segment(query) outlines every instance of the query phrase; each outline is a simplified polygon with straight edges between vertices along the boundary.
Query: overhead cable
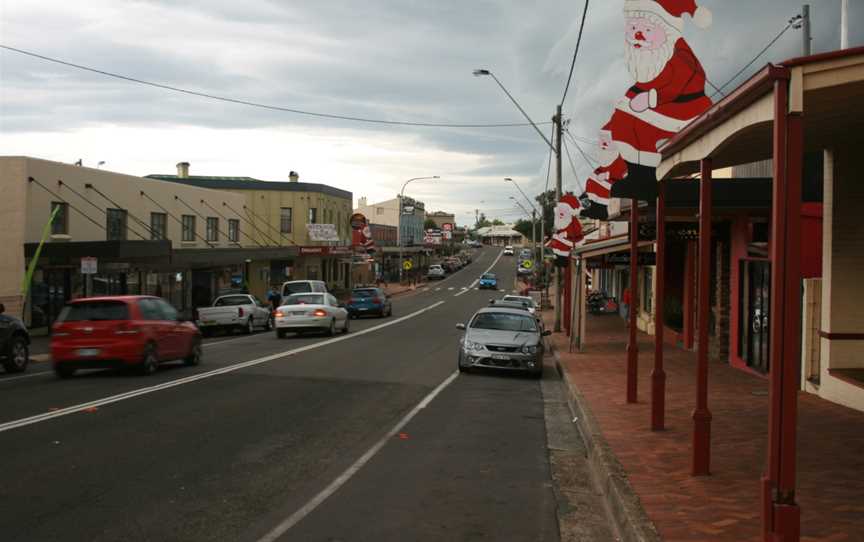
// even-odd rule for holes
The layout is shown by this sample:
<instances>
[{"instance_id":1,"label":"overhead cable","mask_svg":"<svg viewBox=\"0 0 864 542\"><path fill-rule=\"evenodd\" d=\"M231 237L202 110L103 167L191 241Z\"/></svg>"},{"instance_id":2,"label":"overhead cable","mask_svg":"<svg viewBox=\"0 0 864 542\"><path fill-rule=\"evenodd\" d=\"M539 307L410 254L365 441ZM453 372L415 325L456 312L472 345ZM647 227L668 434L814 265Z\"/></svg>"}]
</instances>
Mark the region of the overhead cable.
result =
<instances>
[{"instance_id":1,"label":"overhead cable","mask_svg":"<svg viewBox=\"0 0 864 542\"><path fill-rule=\"evenodd\" d=\"M584 6L577 42L572 59L568 77L560 103L562 107L565 101L571 83L576 61L581 43L589 5L589 0L585 0Z\"/></svg>"}]
</instances>

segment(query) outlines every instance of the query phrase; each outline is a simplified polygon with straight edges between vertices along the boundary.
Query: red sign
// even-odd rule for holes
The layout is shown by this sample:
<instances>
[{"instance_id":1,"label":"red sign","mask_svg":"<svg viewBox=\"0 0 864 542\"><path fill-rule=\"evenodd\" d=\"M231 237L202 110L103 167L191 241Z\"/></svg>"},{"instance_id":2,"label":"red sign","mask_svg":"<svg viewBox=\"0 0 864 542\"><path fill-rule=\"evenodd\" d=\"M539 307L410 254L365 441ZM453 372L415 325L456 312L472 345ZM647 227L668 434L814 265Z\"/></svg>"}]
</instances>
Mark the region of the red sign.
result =
<instances>
[{"instance_id":1,"label":"red sign","mask_svg":"<svg viewBox=\"0 0 864 542\"><path fill-rule=\"evenodd\" d=\"M328 247L300 247L300 255L328 255Z\"/></svg>"},{"instance_id":2,"label":"red sign","mask_svg":"<svg viewBox=\"0 0 864 542\"><path fill-rule=\"evenodd\" d=\"M442 225L442 229L445 231L452 231L453 229L453 224L447 223L446 223Z\"/></svg>"}]
</instances>

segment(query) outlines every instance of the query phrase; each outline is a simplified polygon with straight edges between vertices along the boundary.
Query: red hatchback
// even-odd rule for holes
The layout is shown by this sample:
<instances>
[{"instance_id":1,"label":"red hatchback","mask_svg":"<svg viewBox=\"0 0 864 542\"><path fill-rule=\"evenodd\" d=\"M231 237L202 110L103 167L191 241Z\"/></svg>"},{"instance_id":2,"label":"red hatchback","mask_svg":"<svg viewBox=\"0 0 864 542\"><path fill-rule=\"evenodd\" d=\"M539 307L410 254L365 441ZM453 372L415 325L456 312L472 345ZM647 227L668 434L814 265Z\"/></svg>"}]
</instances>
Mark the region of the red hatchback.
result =
<instances>
[{"instance_id":1,"label":"red hatchback","mask_svg":"<svg viewBox=\"0 0 864 542\"><path fill-rule=\"evenodd\" d=\"M142 374L151 374L156 371L160 362L182 359L187 365L199 365L202 356L201 335L194 323L180 321L176 309L160 298L144 296L120 296L79 299L71 302L64 307L52 329L51 350L54 371L61 378L71 377L77 369L137 367Z\"/></svg>"}]
</instances>

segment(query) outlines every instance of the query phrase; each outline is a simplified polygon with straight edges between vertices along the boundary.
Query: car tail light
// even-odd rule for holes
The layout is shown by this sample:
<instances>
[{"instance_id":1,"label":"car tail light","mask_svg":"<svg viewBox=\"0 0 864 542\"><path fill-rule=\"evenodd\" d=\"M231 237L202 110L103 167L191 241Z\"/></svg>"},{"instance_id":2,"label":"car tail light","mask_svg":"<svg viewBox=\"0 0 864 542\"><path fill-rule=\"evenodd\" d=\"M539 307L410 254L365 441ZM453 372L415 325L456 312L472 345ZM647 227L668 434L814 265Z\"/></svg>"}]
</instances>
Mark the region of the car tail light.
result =
<instances>
[{"instance_id":1,"label":"car tail light","mask_svg":"<svg viewBox=\"0 0 864 542\"><path fill-rule=\"evenodd\" d=\"M124 322L118 325L115 330L115 335L134 335L139 333L139 329L133 329L129 324Z\"/></svg>"},{"instance_id":2,"label":"car tail light","mask_svg":"<svg viewBox=\"0 0 864 542\"><path fill-rule=\"evenodd\" d=\"M377 297L376 297L372 299L372 303L375 304L379 304L381 303L381 299Z\"/></svg>"},{"instance_id":3,"label":"car tail light","mask_svg":"<svg viewBox=\"0 0 864 542\"><path fill-rule=\"evenodd\" d=\"M273 312L274 316L279 318L284 317L284 313L282 311L278 310Z\"/></svg>"},{"instance_id":4,"label":"car tail light","mask_svg":"<svg viewBox=\"0 0 864 542\"><path fill-rule=\"evenodd\" d=\"M239 317L243 317L244 315L244 310L242 307L238 307L238 315Z\"/></svg>"},{"instance_id":5,"label":"car tail light","mask_svg":"<svg viewBox=\"0 0 864 542\"><path fill-rule=\"evenodd\" d=\"M321 309L317 309L311 314L316 317L323 317L327 316L327 312L325 310Z\"/></svg>"}]
</instances>

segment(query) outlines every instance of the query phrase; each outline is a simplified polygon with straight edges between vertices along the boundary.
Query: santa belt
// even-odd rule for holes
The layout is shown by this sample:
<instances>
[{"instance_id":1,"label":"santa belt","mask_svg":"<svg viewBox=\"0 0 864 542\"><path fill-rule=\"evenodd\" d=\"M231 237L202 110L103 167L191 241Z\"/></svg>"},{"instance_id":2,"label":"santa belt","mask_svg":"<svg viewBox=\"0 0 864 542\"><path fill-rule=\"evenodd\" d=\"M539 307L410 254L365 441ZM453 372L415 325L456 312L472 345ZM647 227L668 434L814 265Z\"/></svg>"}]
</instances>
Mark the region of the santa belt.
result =
<instances>
[{"instance_id":1,"label":"santa belt","mask_svg":"<svg viewBox=\"0 0 864 542\"><path fill-rule=\"evenodd\" d=\"M683 94L677 97L673 101L673 103L684 103L691 102L706 96L704 92L697 92L699 93ZM630 87L630 91L639 94L650 92L647 90L645 90L637 86Z\"/></svg>"}]
</instances>

